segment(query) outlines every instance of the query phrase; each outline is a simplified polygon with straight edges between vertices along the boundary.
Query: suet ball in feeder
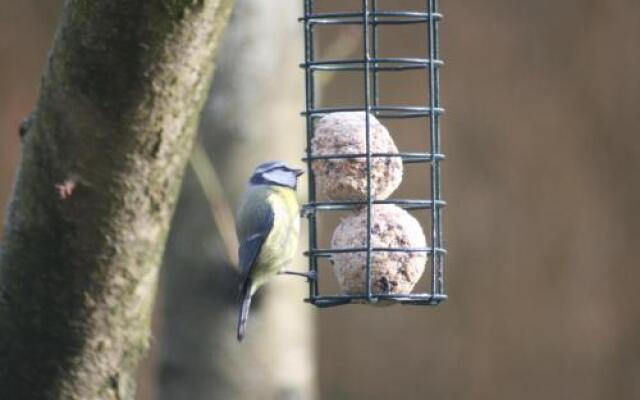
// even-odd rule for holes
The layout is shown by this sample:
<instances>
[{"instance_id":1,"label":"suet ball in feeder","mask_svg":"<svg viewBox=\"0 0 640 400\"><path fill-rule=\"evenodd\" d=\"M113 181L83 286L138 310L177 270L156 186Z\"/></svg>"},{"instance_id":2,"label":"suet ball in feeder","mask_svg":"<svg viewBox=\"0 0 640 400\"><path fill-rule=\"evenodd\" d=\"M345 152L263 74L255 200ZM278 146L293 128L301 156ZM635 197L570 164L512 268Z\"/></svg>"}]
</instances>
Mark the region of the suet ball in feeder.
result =
<instances>
[{"instance_id":1,"label":"suet ball in feeder","mask_svg":"<svg viewBox=\"0 0 640 400\"><path fill-rule=\"evenodd\" d=\"M423 273L428 255L423 251L408 252L390 251L373 251L371 265L372 276L371 289L374 294L409 294ZM406 211L395 205L375 205L372 210L371 231L371 248L425 248L426 242L424 233L418 221ZM334 273L343 292L347 294L361 294L365 293L367 255L365 251L337 253L331 256ZM362 248L366 246L367 230L367 209L363 208L343 219L334 232L331 245L333 249Z\"/></svg>"},{"instance_id":2,"label":"suet ball in feeder","mask_svg":"<svg viewBox=\"0 0 640 400\"><path fill-rule=\"evenodd\" d=\"M366 154L366 124L364 112L335 112L324 116L316 123L314 136L311 143L313 156L320 156L336 154ZM319 188L330 200L362 200L367 198L367 164L365 156L356 158L324 159L317 159L313 161L312 166ZM386 199L401 183L403 172L403 165L400 157L371 157L371 194L374 199ZM398 154L398 150L388 130L371 114L369 118L370 142L370 153Z\"/></svg>"}]
</instances>

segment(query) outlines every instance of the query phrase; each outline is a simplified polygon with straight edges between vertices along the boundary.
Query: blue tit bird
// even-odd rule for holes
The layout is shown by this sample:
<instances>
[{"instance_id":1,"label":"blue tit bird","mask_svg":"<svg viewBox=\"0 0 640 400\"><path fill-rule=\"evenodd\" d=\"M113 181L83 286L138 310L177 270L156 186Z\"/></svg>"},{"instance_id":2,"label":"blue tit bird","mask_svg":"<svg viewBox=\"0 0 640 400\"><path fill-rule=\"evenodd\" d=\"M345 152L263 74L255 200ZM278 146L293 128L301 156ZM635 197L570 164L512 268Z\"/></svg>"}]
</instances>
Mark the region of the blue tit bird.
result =
<instances>
[{"instance_id":1,"label":"blue tit bird","mask_svg":"<svg viewBox=\"0 0 640 400\"><path fill-rule=\"evenodd\" d=\"M292 260L297 249L300 225L299 206L296 195L297 179L304 171L289 167L281 161L264 162L256 167L246 189L237 212L236 227L239 244L238 256L241 279L241 306L238 320L237 337L240 342L244 337L252 297L256 290L275 275L285 272Z\"/></svg>"}]
</instances>

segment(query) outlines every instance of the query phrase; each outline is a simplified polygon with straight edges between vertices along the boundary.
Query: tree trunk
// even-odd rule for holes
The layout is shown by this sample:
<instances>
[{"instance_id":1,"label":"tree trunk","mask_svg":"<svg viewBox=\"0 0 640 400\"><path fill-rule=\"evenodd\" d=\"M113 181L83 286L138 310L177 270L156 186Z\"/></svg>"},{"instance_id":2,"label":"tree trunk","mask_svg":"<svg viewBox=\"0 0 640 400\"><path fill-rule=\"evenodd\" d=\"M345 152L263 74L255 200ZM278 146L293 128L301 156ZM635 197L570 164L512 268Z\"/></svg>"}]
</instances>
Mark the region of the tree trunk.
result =
<instances>
[{"instance_id":1,"label":"tree trunk","mask_svg":"<svg viewBox=\"0 0 640 400\"><path fill-rule=\"evenodd\" d=\"M211 221L210 207L192 171L188 170L169 239L162 279L163 297L161 315L162 325L159 342L159 399L166 400L313 399L315 386L315 355L311 306L302 302L308 288L303 279L285 276L277 277L259 291L252 306L246 339L237 344L235 332L238 308L238 274L230 265L219 232ZM201 129L202 141L220 176L227 199L234 208L252 170L259 161L279 159L299 165L305 144L304 121L298 114L303 106L303 76L298 64L302 57L301 25L296 20L300 11L297 2L284 2L275 6L272 0L240 0L223 39L216 78L203 117ZM293 267L302 270L307 264L300 256Z\"/></svg>"},{"instance_id":2,"label":"tree trunk","mask_svg":"<svg viewBox=\"0 0 640 400\"><path fill-rule=\"evenodd\" d=\"M135 0L94 1L68 0L65 6L43 80L38 106L22 128L23 152L0 255L0 280L3 297L0 307L0 399L133 399L136 366L148 345L150 312L155 291L158 268L182 174L190 150L200 110L206 98L218 40L231 10L233 0L157 0L142 2Z\"/></svg>"}]
</instances>

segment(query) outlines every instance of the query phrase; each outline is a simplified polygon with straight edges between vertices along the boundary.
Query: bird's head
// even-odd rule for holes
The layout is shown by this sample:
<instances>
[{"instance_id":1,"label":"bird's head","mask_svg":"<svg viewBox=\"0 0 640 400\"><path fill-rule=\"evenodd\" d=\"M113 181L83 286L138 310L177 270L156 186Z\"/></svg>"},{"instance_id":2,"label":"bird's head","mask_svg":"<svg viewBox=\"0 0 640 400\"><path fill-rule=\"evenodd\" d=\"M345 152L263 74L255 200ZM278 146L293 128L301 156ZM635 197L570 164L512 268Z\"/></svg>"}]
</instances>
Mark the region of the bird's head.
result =
<instances>
[{"instance_id":1,"label":"bird's head","mask_svg":"<svg viewBox=\"0 0 640 400\"><path fill-rule=\"evenodd\" d=\"M297 186L297 178L305 172L302 170L293 168L280 161L268 161L257 166L250 180L250 184L261 185L276 185L290 188L295 190Z\"/></svg>"}]
</instances>

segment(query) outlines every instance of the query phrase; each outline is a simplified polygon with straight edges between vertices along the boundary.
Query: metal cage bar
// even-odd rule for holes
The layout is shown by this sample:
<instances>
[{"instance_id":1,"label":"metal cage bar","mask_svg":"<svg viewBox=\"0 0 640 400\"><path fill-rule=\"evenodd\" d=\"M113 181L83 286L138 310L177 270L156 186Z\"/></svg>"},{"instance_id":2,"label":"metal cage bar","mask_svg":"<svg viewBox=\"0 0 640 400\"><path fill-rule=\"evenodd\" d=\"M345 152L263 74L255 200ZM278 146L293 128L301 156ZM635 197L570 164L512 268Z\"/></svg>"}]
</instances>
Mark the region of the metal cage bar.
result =
<instances>
[{"instance_id":1,"label":"metal cage bar","mask_svg":"<svg viewBox=\"0 0 640 400\"><path fill-rule=\"evenodd\" d=\"M440 164L445 158L440 145L440 118L445 110L440 106L439 91L439 71L443 63L439 58L438 38L438 24L444 17L438 12L438 0L425 0L425 11L387 11L378 9L378 0L361 0L361 11L315 13L314 0L304 0L304 15L299 19L304 25L305 60L299 66L305 70L306 109L300 114L306 118L307 141L305 161L308 173L308 202L303 207L303 214L309 221L309 249L304 254L309 258L309 297L305 300L318 307L328 307L353 303L375 303L381 300L414 305L436 305L448 298L444 289L444 257L446 253L443 242L441 209L447 204L441 197ZM427 210L430 229L427 236L429 246L418 248L381 248L373 246L371 240L372 211L375 204L393 204L408 210ZM372 257L375 252L420 252L429 254L428 291L420 291L417 286L412 294L372 293ZM424 199L395 199L373 200L371 190L371 161L380 157L399 157L404 164L423 163L428 165L429 192ZM331 112L358 111L365 112L366 147L364 153L316 155L312 153L311 143L313 139L315 120ZM318 201L315 178L312 168L313 161L324 159L358 159L366 161L367 181L366 199L359 201ZM427 118L425 130L429 147L429 152L374 153L371 149L370 114L382 119L405 118ZM319 213L353 209L367 206L367 237L363 247L343 249L324 249L318 247L317 225ZM356 295L338 294L320 294L319 259L329 258L334 254L366 252L366 280L364 293ZM326 71L361 71L364 87L361 105L335 107L316 107L314 74ZM380 104L379 72L396 73L409 70L423 70L428 74L426 92L429 98L426 105L390 105ZM331 25L358 25L362 27L362 57L336 60L318 60L315 56L314 27ZM379 52L379 26L405 25L422 24L426 27L427 54L425 58L397 57L380 57Z\"/></svg>"},{"instance_id":2,"label":"metal cage bar","mask_svg":"<svg viewBox=\"0 0 640 400\"><path fill-rule=\"evenodd\" d=\"M306 152L311 156L311 145L314 127L310 112L315 108L315 94L314 71L309 68L305 68L305 94L306 99L305 103L307 116L306 121L307 143ZM318 267L317 257L309 257L309 273L311 278L308 279L309 285L309 298L314 299L319 296ZM305 63L308 64L314 60L314 48L313 25L305 23L304 33L305 35ZM310 248L317 248L317 222L315 213L308 216L309 236L308 241ZM309 199L315 200L316 196L316 184L311 165L312 160L307 158L308 182L308 193ZM305 19L313 15L314 4L312 0L304 0L304 11Z\"/></svg>"},{"instance_id":3,"label":"metal cage bar","mask_svg":"<svg viewBox=\"0 0 640 400\"><path fill-rule=\"evenodd\" d=\"M366 196L367 206L367 214L366 257L366 279L365 288L367 301L371 302L373 298L371 288L372 273L371 269L372 259L371 226L372 226L373 210L371 183L371 141L370 116L371 110L370 106L371 100L371 76L370 36L369 32L371 28L369 24L369 0L362 0L363 25L363 47L364 71L364 92L365 120L365 137L367 184Z\"/></svg>"},{"instance_id":4,"label":"metal cage bar","mask_svg":"<svg viewBox=\"0 0 640 400\"><path fill-rule=\"evenodd\" d=\"M369 14L372 18L369 22L375 25L391 25L414 24L426 23L430 17L429 12L403 11L378 11L373 8ZM323 13L304 15L306 16L298 19L311 25L319 24L324 25L344 24L351 25L362 25L363 21L363 14L360 12L336 12L332 13ZM442 19L442 15L434 11L433 18L438 21Z\"/></svg>"}]
</instances>

